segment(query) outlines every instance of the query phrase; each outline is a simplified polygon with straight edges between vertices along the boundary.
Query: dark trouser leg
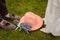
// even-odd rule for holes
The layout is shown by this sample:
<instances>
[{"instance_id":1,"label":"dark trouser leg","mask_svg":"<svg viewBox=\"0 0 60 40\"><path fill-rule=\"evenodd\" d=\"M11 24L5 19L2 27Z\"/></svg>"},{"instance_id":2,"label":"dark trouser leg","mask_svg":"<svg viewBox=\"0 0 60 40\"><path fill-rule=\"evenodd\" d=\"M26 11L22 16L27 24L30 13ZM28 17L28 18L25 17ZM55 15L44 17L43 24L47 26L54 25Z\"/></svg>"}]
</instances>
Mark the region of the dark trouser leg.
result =
<instances>
[{"instance_id":1,"label":"dark trouser leg","mask_svg":"<svg viewBox=\"0 0 60 40\"><path fill-rule=\"evenodd\" d=\"M5 17L5 16L8 12L6 6L5 0L0 0L0 14L1 14L4 19Z\"/></svg>"}]
</instances>

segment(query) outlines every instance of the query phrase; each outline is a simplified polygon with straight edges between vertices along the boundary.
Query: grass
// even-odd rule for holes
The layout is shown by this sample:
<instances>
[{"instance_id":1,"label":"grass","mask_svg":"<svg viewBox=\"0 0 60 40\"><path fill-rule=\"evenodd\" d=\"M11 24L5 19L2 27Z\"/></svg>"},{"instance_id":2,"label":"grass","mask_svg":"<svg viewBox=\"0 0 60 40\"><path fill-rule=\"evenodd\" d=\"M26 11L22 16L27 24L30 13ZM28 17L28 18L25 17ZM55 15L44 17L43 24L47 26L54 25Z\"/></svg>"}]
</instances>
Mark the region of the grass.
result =
<instances>
[{"instance_id":1,"label":"grass","mask_svg":"<svg viewBox=\"0 0 60 40\"><path fill-rule=\"evenodd\" d=\"M47 0L6 0L6 5L9 12L10 13L12 13L22 16L27 12L30 11L35 13L43 18L45 14L45 10L47 5ZM17 29L17 31L13 30L8 30L0 29L0 40L60 40L60 37L55 37L50 34L46 34L41 32L39 29L35 31L33 31L29 34L27 34L23 31L19 32ZM43 25L43 27L44 27L44 26Z\"/></svg>"}]
</instances>

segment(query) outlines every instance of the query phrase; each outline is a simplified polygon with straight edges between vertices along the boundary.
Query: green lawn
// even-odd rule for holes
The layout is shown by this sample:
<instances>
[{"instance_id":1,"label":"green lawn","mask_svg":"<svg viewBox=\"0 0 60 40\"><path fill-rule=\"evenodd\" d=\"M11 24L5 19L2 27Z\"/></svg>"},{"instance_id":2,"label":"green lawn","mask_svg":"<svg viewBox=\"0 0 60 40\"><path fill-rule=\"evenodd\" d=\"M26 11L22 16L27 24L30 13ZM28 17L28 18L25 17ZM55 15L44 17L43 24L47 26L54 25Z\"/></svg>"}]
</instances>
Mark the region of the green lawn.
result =
<instances>
[{"instance_id":1,"label":"green lawn","mask_svg":"<svg viewBox=\"0 0 60 40\"><path fill-rule=\"evenodd\" d=\"M6 5L9 12L10 13L12 13L22 16L25 15L23 14L29 11L33 12L42 17L43 18L44 17L47 4L47 0L6 0ZM55 37L50 34L46 34L41 32L39 29L35 31L30 32L30 34L27 34L23 31L19 32L17 29L17 31L13 30L8 30L0 29L0 40L60 40L60 37ZM44 27L44 26L43 25L43 27Z\"/></svg>"}]
</instances>

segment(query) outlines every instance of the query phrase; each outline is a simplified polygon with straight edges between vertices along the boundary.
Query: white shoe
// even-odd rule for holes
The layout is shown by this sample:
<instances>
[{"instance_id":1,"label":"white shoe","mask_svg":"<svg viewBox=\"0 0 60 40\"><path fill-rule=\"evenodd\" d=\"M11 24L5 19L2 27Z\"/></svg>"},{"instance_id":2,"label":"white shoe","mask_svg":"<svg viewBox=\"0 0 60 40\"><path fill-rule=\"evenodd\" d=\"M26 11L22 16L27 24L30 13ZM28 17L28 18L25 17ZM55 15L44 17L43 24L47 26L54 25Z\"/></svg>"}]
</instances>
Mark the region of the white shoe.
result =
<instances>
[{"instance_id":1,"label":"white shoe","mask_svg":"<svg viewBox=\"0 0 60 40\"><path fill-rule=\"evenodd\" d=\"M43 18L44 23L46 26L45 18Z\"/></svg>"},{"instance_id":2,"label":"white shoe","mask_svg":"<svg viewBox=\"0 0 60 40\"><path fill-rule=\"evenodd\" d=\"M47 31L46 32L46 28L43 28L39 30L45 33L51 33Z\"/></svg>"},{"instance_id":3,"label":"white shoe","mask_svg":"<svg viewBox=\"0 0 60 40\"><path fill-rule=\"evenodd\" d=\"M43 22L45 19L46 18L43 18Z\"/></svg>"}]
</instances>

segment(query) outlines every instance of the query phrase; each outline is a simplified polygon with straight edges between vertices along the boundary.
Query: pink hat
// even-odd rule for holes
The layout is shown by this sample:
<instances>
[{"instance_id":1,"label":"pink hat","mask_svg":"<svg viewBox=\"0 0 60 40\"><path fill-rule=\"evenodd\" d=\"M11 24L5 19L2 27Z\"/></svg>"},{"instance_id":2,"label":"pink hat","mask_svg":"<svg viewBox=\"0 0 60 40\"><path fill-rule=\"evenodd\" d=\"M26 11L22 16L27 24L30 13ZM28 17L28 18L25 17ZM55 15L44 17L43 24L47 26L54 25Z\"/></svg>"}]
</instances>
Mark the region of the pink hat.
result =
<instances>
[{"instance_id":1,"label":"pink hat","mask_svg":"<svg viewBox=\"0 0 60 40\"><path fill-rule=\"evenodd\" d=\"M31 12L29 12L25 13L25 15L20 19L20 23L22 23L26 22L31 24L32 26L31 30L36 30L40 28L41 26L42 28L43 21L41 17Z\"/></svg>"}]
</instances>

